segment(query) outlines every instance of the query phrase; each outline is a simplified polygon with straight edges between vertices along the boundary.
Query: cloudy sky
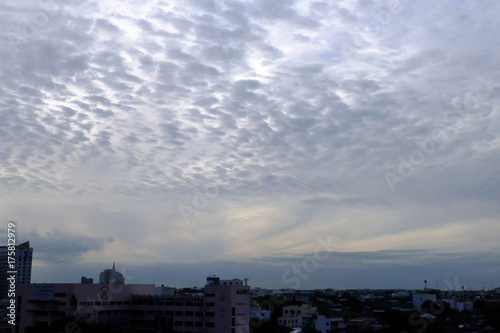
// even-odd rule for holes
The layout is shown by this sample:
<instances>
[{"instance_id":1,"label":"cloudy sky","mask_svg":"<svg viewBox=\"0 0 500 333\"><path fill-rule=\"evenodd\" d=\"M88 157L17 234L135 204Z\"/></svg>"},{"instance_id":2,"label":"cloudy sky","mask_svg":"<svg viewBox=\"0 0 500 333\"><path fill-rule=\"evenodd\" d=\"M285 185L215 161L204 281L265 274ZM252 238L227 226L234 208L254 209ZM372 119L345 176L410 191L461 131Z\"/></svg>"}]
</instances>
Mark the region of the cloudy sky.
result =
<instances>
[{"instance_id":1,"label":"cloudy sky","mask_svg":"<svg viewBox=\"0 0 500 333\"><path fill-rule=\"evenodd\" d=\"M18 242L29 240L34 248L33 282L78 282L82 275L95 277L115 261L130 283L152 283L179 286L202 285L206 276L213 273L225 278L248 277L254 287L419 288L426 278L432 287L451 288L458 284L475 288L500 286L500 57L500 3L496 1L438 1L380 0L335 1L289 0L209 0L139 1L15 0L0 4L0 201L3 240L8 220L17 221Z\"/></svg>"}]
</instances>

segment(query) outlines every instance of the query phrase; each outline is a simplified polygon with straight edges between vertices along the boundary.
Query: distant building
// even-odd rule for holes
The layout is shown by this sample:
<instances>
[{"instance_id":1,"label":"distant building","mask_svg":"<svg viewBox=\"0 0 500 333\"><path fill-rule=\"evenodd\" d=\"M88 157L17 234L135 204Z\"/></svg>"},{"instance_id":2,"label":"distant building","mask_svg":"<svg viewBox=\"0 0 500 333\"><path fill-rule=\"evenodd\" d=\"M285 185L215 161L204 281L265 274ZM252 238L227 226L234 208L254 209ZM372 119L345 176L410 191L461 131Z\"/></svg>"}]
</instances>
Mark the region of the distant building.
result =
<instances>
[{"instance_id":1,"label":"distant building","mask_svg":"<svg viewBox=\"0 0 500 333\"><path fill-rule=\"evenodd\" d=\"M284 306L282 316L278 317L278 325L285 326L289 328L301 328L303 325L303 317L310 316L316 314L318 308L313 307L308 304L302 304L301 306L295 305Z\"/></svg>"},{"instance_id":2,"label":"distant building","mask_svg":"<svg viewBox=\"0 0 500 333\"><path fill-rule=\"evenodd\" d=\"M396 298L405 298L410 296L410 295L409 291L398 291L400 292L395 292L391 294L391 297Z\"/></svg>"},{"instance_id":3,"label":"distant building","mask_svg":"<svg viewBox=\"0 0 500 333\"><path fill-rule=\"evenodd\" d=\"M315 329L321 332L322 333L331 333L336 332L345 331L346 327L346 325L343 318L328 318L323 315L318 315L318 316L315 322Z\"/></svg>"},{"instance_id":4,"label":"distant building","mask_svg":"<svg viewBox=\"0 0 500 333\"><path fill-rule=\"evenodd\" d=\"M8 257L12 257L11 253L9 253L8 246L0 246L0 299L7 299L8 282L7 278L10 274L7 271L16 271L16 284L25 284L31 282L32 258L33 254L33 248L30 247L29 241L16 246L14 251L15 267L14 269L10 268L8 262Z\"/></svg>"},{"instance_id":5,"label":"distant building","mask_svg":"<svg viewBox=\"0 0 500 333\"><path fill-rule=\"evenodd\" d=\"M254 319L258 321L267 321L271 320L271 309L267 308L262 308L258 302L255 302L250 306L249 313L250 318Z\"/></svg>"},{"instance_id":6,"label":"distant building","mask_svg":"<svg viewBox=\"0 0 500 333\"><path fill-rule=\"evenodd\" d=\"M271 290L265 289L264 289L257 287L252 290L252 295L256 297L260 297L269 296L271 295Z\"/></svg>"},{"instance_id":7,"label":"distant building","mask_svg":"<svg viewBox=\"0 0 500 333\"><path fill-rule=\"evenodd\" d=\"M474 310L473 309L473 302L469 300L463 301L459 301L452 299L443 299L443 302L447 303L450 307L451 308L460 312L465 310L470 311Z\"/></svg>"},{"instance_id":8,"label":"distant building","mask_svg":"<svg viewBox=\"0 0 500 333\"><path fill-rule=\"evenodd\" d=\"M415 292L413 295L413 305L415 309L415 310L420 311L420 309L423 303L429 300L435 302L437 301L437 297L436 294L434 294L423 292Z\"/></svg>"},{"instance_id":9,"label":"distant building","mask_svg":"<svg viewBox=\"0 0 500 333\"><path fill-rule=\"evenodd\" d=\"M93 278L87 278L83 276L82 276L81 280L81 284L93 284Z\"/></svg>"},{"instance_id":10,"label":"distant building","mask_svg":"<svg viewBox=\"0 0 500 333\"><path fill-rule=\"evenodd\" d=\"M107 269L100 273L99 282L101 284L125 284L125 280L124 276L120 273L116 271L115 267L115 263L113 261L113 265L112 269Z\"/></svg>"},{"instance_id":11,"label":"distant building","mask_svg":"<svg viewBox=\"0 0 500 333\"><path fill-rule=\"evenodd\" d=\"M163 285L159 287L156 287L155 290L155 295L160 296L175 296L176 292L176 288L170 287L166 287Z\"/></svg>"}]
</instances>

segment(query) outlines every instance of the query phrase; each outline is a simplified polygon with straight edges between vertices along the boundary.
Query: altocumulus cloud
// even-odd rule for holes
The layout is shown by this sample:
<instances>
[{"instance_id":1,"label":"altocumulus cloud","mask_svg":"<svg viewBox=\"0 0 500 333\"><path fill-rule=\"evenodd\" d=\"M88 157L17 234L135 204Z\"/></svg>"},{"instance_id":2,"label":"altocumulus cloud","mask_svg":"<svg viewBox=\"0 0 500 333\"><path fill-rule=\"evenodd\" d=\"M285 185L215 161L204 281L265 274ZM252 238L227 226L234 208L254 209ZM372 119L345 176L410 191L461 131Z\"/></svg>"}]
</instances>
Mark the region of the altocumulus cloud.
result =
<instances>
[{"instance_id":1,"label":"altocumulus cloud","mask_svg":"<svg viewBox=\"0 0 500 333\"><path fill-rule=\"evenodd\" d=\"M81 257L93 263L117 261L166 263L201 260L243 260L287 253L299 256L313 251L317 237L328 235L335 237L339 252L410 251L423 248L437 252L498 253L500 136L499 131L500 61L498 13L500 4L493 0L477 2L435 1L244 1L182 0L149 2L127 1L49 1L27 0L0 5L0 69L0 209L6 218L18 221L34 244L40 261L65 262ZM198 207L187 225L178 207L190 206L206 186L218 187L218 195ZM79 236L73 221L90 236L102 227L114 242L105 237ZM107 218L90 220L85 212L96 212ZM93 249L102 256L89 259ZM133 241L140 242L141 247L126 246ZM428 258L418 250L413 257Z\"/></svg>"}]
</instances>

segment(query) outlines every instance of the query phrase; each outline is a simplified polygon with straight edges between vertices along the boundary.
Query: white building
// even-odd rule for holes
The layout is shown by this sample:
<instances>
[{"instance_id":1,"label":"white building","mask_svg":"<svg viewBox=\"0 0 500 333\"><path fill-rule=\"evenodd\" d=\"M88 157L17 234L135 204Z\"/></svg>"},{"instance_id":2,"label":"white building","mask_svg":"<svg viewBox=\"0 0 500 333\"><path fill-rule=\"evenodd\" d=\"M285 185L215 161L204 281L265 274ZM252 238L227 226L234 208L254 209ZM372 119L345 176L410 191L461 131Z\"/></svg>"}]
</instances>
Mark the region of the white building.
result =
<instances>
[{"instance_id":1,"label":"white building","mask_svg":"<svg viewBox=\"0 0 500 333\"><path fill-rule=\"evenodd\" d=\"M172 287L166 287L163 285L159 287L156 287L155 290L155 295L160 296L175 296L176 290L176 288Z\"/></svg>"},{"instance_id":2,"label":"white building","mask_svg":"<svg viewBox=\"0 0 500 333\"><path fill-rule=\"evenodd\" d=\"M282 316L278 317L278 325L285 326L289 328L301 328L303 324L303 317L313 315L317 312L317 308L313 307L308 304L303 304L300 306L296 305L284 306Z\"/></svg>"},{"instance_id":3,"label":"white building","mask_svg":"<svg viewBox=\"0 0 500 333\"><path fill-rule=\"evenodd\" d=\"M459 301L452 299L443 299L443 302L449 304L450 308L451 308L460 312L465 310L470 311L474 310L473 309L473 302L471 301Z\"/></svg>"},{"instance_id":4,"label":"white building","mask_svg":"<svg viewBox=\"0 0 500 333\"><path fill-rule=\"evenodd\" d=\"M413 295L413 305L415 309L415 310L420 311L420 309L423 303L429 300L435 302L437 301L436 294L433 294L421 292L415 292Z\"/></svg>"},{"instance_id":5,"label":"white building","mask_svg":"<svg viewBox=\"0 0 500 333\"><path fill-rule=\"evenodd\" d=\"M342 330L346 328L343 318L328 318L323 315L319 315L316 320L315 323L315 329L320 331L322 333L339 332L337 331Z\"/></svg>"}]
</instances>

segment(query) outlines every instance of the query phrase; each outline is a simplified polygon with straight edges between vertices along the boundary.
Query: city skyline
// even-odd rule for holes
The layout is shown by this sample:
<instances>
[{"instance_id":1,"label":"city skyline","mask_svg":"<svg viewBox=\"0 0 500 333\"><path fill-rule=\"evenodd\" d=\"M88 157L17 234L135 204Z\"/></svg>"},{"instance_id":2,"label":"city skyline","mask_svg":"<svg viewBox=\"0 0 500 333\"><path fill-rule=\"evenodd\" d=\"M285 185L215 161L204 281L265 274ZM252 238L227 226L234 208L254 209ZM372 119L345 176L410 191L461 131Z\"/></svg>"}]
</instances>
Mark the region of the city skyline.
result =
<instances>
[{"instance_id":1,"label":"city skyline","mask_svg":"<svg viewBox=\"0 0 500 333\"><path fill-rule=\"evenodd\" d=\"M135 265L119 264L116 270L122 278L127 279L126 284L147 284L164 285L177 288L192 287L200 287L206 276L234 276L243 280L250 278L251 286L268 289L333 289L337 290L358 289L395 289L420 290L425 288L451 291L470 290L490 290L498 288L498 278L490 274L491 268L498 264L498 258L492 257L484 259L485 253L473 258L464 258L475 262L475 265L466 265L463 259L456 255L442 254L442 262L426 262L406 264L401 263L407 258L415 256L417 251L410 251L399 253L395 251L381 251L380 256L376 256L372 253L359 253L317 252L318 256L325 259L314 265L309 264L315 257L314 253L309 256L283 259L281 264L265 262L265 260L248 262L220 262L174 263L158 265ZM77 283L82 277L91 278L97 283L105 271L115 270L115 261L110 270L107 264L82 265L79 271L68 272L66 267L60 266L44 267L32 270L35 276L34 283ZM429 258L436 257L436 253L427 253ZM386 265L380 265L381 258L385 258ZM376 283L379 278L384 279L384 283ZM447 269L442 269L444 263ZM412 275L411 279L404 277Z\"/></svg>"},{"instance_id":2,"label":"city skyline","mask_svg":"<svg viewBox=\"0 0 500 333\"><path fill-rule=\"evenodd\" d=\"M1 245L5 244L7 221L15 221L18 244L27 240L34 247L32 282L79 282L81 276L93 277L115 260L129 283L182 284L213 274L248 278L270 288L301 286L351 288L377 287L418 289L425 279L442 287L456 280L475 289L500 286L500 178L500 79L498 2L432 1L314 1L254 0L217 1L207 0L92 2L22 0L0 6L0 98L0 212L5 221L0 227Z\"/></svg>"}]
</instances>

